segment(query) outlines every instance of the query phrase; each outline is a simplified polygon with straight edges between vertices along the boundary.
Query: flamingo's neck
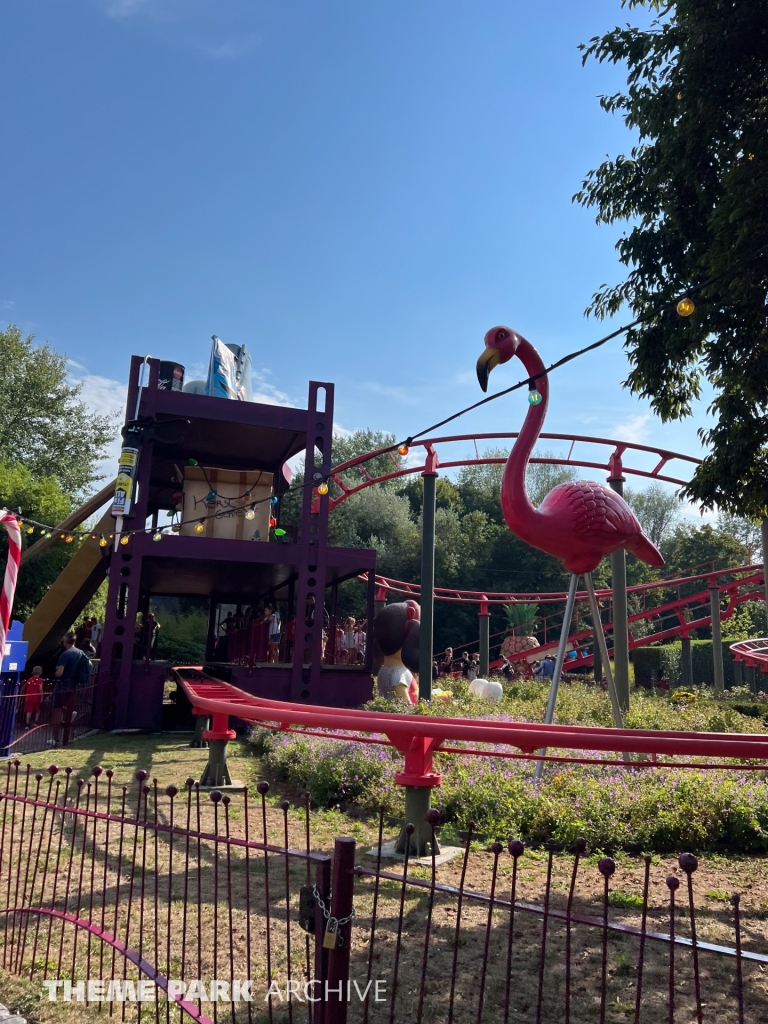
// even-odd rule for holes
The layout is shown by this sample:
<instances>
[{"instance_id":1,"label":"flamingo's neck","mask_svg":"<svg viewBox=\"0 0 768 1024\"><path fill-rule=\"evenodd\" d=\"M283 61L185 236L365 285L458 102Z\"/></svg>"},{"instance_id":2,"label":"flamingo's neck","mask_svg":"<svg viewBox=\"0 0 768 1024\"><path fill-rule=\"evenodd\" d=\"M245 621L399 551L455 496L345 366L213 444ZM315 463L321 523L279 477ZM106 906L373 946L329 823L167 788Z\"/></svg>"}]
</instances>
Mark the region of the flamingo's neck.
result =
<instances>
[{"instance_id":1,"label":"flamingo's neck","mask_svg":"<svg viewBox=\"0 0 768 1024\"><path fill-rule=\"evenodd\" d=\"M535 532L537 514L528 496L526 488L526 472L530 456L544 423L548 404L548 380L546 376L537 378L535 385L543 400L537 405L530 405L521 431L510 453L502 478L501 495L502 509L506 520L511 529L525 540L530 541L528 535ZM544 370L544 365L534 345L522 338L516 351L528 374L532 376Z\"/></svg>"}]
</instances>

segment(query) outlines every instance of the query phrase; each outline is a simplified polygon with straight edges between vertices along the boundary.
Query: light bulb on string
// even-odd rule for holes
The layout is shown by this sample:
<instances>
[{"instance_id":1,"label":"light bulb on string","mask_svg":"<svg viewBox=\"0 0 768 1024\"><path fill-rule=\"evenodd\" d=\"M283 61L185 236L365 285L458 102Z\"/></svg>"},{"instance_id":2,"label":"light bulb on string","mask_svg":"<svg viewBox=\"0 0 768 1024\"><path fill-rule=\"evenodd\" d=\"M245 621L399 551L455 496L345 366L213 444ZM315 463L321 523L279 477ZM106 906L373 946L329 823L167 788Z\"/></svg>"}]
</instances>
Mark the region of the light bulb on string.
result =
<instances>
[{"instance_id":1,"label":"light bulb on string","mask_svg":"<svg viewBox=\"0 0 768 1024\"><path fill-rule=\"evenodd\" d=\"M405 444L401 444L397 449L399 456L404 456L408 455L409 451L409 447Z\"/></svg>"},{"instance_id":2,"label":"light bulb on string","mask_svg":"<svg viewBox=\"0 0 768 1024\"><path fill-rule=\"evenodd\" d=\"M66 534L62 533L61 532L59 540L60 539L65 540L66 538Z\"/></svg>"},{"instance_id":3,"label":"light bulb on string","mask_svg":"<svg viewBox=\"0 0 768 1024\"><path fill-rule=\"evenodd\" d=\"M211 503L215 501L216 497L216 493L215 491L211 491L207 494L206 499L205 499L207 503Z\"/></svg>"},{"instance_id":4,"label":"light bulb on string","mask_svg":"<svg viewBox=\"0 0 768 1024\"><path fill-rule=\"evenodd\" d=\"M157 542L161 541L162 537L162 533L160 531L156 531L153 535L153 541Z\"/></svg>"},{"instance_id":5,"label":"light bulb on string","mask_svg":"<svg viewBox=\"0 0 768 1024\"><path fill-rule=\"evenodd\" d=\"M252 521L255 517L255 510L252 508L250 508L245 511L245 519Z\"/></svg>"},{"instance_id":6,"label":"light bulb on string","mask_svg":"<svg viewBox=\"0 0 768 1024\"><path fill-rule=\"evenodd\" d=\"M28 527L26 531L28 535L30 535L34 533L34 527Z\"/></svg>"},{"instance_id":7,"label":"light bulb on string","mask_svg":"<svg viewBox=\"0 0 768 1024\"><path fill-rule=\"evenodd\" d=\"M102 535L101 534L99 541L99 546L102 548L106 547L108 542L107 542L106 538Z\"/></svg>"},{"instance_id":8,"label":"light bulb on string","mask_svg":"<svg viewBox=\"0 0 768 1024\"><path fill-rule=\"evenodd\" d=\"M278 503L278 497L273 495L270 499L270 504L275 505Z\"/></svg>"},{"instance_id":9,"label":"light bulb on string","mask_svg":"<svg viewBox=\"0 0 768 1024\"><path fill-rule=\"evenodd\" d=\"M126 534L127 535L123 535L120 539L120 543L122 546L126 546L129 542L130 538L130 535Z\"/></svg>"},{"instance_id":10,"label":"light bulb on string","mask_svg":"<svg viewBox=\"0 0 768 1024\"><path fill-rule=\"evenodd\" d=\"M274 531L275 536L278 537L284 537L286 533L285 529L280 528L276 528Z\"/></svg>"},{"instance_id":11,"label":"light bulb on string","mask_svg":"<svg viewBox=\"0 0 768 1024\"><path fill-rule=\"evenodd\" d=\"M205 527L204 521L202 520L195 525L194 529L197 534L203 534Z\"/></svg>"},{"instance_id":12,"label":"light bulb on string","mask_svg":"<svg viewBox=\"0 0 768 1024\"><path fill-rule=\"evenodd\" d=\"M692 315L695 310L695 304L690 297L686 296L679 301L676 307L677 314L682 317L686 318Z\"/></svg>"},{"instance_id":13,"label":"light bulb on string","mask_svg":"<svg viewBox=\"0 0 768 1024\"><path fill-rule=\"evenodd\" d=\"M199 462L195 459L194 458L190 458L187 460L187 464L191 467L197 467L199 466Z\"/></svg>"},{"instance_id":14,"label":"light bulb on string","mask_svg":"<svg viewBox=\"0 0 768 1024\"><path fill-rule=\"evenodd\" d=\"M534 386L529 388L528 400L529 404L534 405L539 405L542 401L542 396L540 392Z\"/></svg>"},{"instance_id":15,"label":"light bulb on string","mask_svg":"<svg viewBox=\"0 0 768 1024\"><path fill-rule=\"evenodd\" d=\"M74 536L70 534L69 534L65 536L65 541L67 544L71 544L74 540Z\"/></svg>"},{"instance_id":16,"label":"light bulb on string","mask_svg":"<svg viewBox=\"0 0 768 1024\"><path fill-rule=\"evenodd\" d=\"M328 495L329 488L327 482L324 481L317 485L317 493L322 496Z\"/></svg>"},{"instance_id":17,"label":"light bulb on string","mask_svg":"<svg viewBox=\"0 0 768 1024\"><path fill-rule=\"evenodd\" d=\"M270 518L269 523L270 528L274 528L277 524L277 520L274 518Z\"/></svg>"}]
</instances>

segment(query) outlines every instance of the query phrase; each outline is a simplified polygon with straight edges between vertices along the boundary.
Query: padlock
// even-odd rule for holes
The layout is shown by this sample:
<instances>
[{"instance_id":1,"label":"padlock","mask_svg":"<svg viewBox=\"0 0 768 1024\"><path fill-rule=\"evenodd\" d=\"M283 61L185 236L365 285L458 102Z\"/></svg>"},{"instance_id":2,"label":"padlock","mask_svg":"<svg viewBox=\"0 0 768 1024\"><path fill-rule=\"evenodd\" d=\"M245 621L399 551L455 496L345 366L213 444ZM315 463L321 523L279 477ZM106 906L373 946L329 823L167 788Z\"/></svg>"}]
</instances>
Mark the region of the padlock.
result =
<instances>
[{"instance_id":1,"label":"padlock","mask_svg":"<svg viewBox=\"0 0 768 1024\"><path fill-rule=\"evenodd\" d=\"M325 949L332 950L336 948L338 940L338 921L335 917L330 917L327 922L326 928L323 941L323 948Z\"/></svg>"}]
</instances>

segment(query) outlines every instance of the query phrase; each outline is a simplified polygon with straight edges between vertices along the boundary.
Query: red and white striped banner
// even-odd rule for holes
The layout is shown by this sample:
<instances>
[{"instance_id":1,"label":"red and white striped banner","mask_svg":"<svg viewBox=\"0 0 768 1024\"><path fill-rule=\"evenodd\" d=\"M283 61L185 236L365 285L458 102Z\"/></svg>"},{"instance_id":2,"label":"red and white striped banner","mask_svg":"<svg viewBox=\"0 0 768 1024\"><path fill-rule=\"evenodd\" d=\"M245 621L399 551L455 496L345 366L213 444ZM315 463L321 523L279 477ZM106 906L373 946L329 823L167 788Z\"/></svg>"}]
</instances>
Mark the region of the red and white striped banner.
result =
<instances>
[{"instance_id":1,"label":"red and white striped banner","mask_svg":"<svg viewBox=\"0 0 768 1024\"><path fill-rule=\"evenodd\" d=\"M8 558L6 566L2 592L0 596L0 659L5 648L5 639L10 623L21 555L21 533L19 523L15 515L5 510L0 510L0 522L4 525L8 535Z\"/></svg>"}]
</instances>

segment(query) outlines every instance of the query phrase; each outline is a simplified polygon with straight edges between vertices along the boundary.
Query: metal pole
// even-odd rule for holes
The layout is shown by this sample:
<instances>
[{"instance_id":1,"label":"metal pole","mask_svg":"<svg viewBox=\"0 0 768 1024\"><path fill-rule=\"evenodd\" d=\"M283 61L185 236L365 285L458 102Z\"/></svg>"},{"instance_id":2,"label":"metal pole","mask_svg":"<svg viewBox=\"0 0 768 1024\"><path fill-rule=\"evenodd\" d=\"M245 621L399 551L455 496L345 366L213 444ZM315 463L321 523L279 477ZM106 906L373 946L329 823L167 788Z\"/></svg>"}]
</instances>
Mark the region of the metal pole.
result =
<instances>
[{"instance_id":1,"label":"metal pole","mask_svg":"<svg viewBox=\"0 0 768 1024\"><path fill-rule=\"evenodd\" d=\"M733 664L734 682L734 686L738 688L742 686L744 681L743 676L743 666L742 661L734 660Z\"/></svg>"},{"instance_id":2,"label":"metal pole","mask_svg":"<svg viewBox=\"0 0 768 1024\"><path fill-rule=\"evenodd\" d=\"M328 961L328 979L327 984L326 1005L325 1024L346 1024L349 998L349 977L353 905L355 854L356 844L354 838L336 838L334 846L333 875L331 894L331 918L346 922L338 928L338 936L335 947L330 950Z\"/></svg>"},{"instance_id":3,"label":"metal pole","mask_svg":"<svg viewBox=\"0 0 768 1024\"><path fill-rule=\"evenodd\" d=\"M690 636L685 635L681 637L681 683L683 688L687 690L691 688L693 684L692 667L692 653Z\"/></svg>"},{"instance_id":4,"label":"metal pole","mask_svg":"<svg viewBox=\"0 0 768 1024\"><path fill-rule=\"evenodd\" d=\"M570 627L572 619L579 574L571 574L571 577L559 644L545 716L545 725L553 722L559 684L567 646ZM543 772L544 762L537 761L535 771L535 779L540 779ZM546 753L546 747L539 751L542 754Z\"/></svg>"},{"instance_id":5,"label":"metal pole","mask_svg":"<svg viewBox=\"0 0 768 1024\"><path fill-rule=\"evenodd\" d=\"M434 625L435 528L437 467L438 463L437 456L432 450L428 450L425 468L423 474L422 547L420 607L419 697L423 700L431 700L432 690L432 672Z\"/></svg>"},{"instance_id":6,"label":"metal pole","mask_svg":"<svg viewBox=\"0 0 768 1024\"><path fill-rule=\"evenodd\" d=\"M593 646L593 678L596 684L601 684L603 675L602 661L595 631Z\"/></svg>"},{"instance_id":7,"label":"metal pole","mask_svg":"<svg viewBox=\"0 0 768 1024\"><path fill-rule=\"evenodd\" d=\"M487 678L489 673L490 635L490 614L487 600L481 600L480 609L478 613L479 621L479 670L481 678Z\"/></svg>"},{"instance_id":8,"label":"metal pole","mask_svg":"<svg viewBox=\"0 0 768 1024\"><path fill-rule=\"evenodd\" d=\"M623 718L614 682L605 639L591 573L586 573L585 580L596 638L604 668L609 696L612 707L614 721L616 728L623 728ZM628 760L628 755L624 755L624 759Z\"/></svg>"},{"instance_id":9,"label":"metal pole","mask_svg":"<svg viewBox=\"0 0 768 1024\"><path fill-rule=\"evenodd\" d=\"M717 693L724 693L724 676L720 608L720 588L716 586L710 586L712 646L714 679L714 688Z\"/></svg>"},{"instance_id":10,"label":"metal pole","mask_svg":"<svg viewBox=\"0 0 768 1024\"><path fill-rule=\"evenodd\" d=\"M629 656L629 636L627 598L626 551L622 548L611 554L612 593L613 599L613 651L615 683L620 705L624 712L628 711L630 706ZM619 495L623 497L624 479L621 475L609 478L609 486Z\"/></svg>"}]
</instances>

